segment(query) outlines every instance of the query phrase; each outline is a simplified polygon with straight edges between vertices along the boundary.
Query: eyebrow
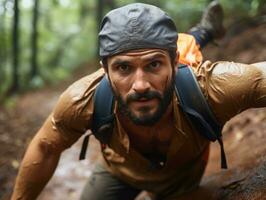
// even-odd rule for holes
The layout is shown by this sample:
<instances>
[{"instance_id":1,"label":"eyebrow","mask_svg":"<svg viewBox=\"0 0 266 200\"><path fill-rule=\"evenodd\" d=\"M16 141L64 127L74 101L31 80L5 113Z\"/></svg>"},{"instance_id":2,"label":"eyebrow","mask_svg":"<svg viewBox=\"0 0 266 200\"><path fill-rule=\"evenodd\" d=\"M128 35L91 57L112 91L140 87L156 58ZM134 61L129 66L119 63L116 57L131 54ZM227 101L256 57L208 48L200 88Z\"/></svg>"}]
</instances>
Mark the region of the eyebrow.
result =
<instances>
[{"instance_id":1,"label":"eyebrow","mask_svg":"<svg viewBox=\"0 0 266 200\"><path fill-rule=\"evenodd\" d=\"M115 66L126 65L130 65L130 61L120 60L122 59L118 59L116 60L110 65Z\"/></svg>"},{"instance_id":2,"label":"eyebrow","mask_svg":"<svg viewBox=\"0 0 266 200\"><path fill-rule=\"evenodd\" d=\"M163 58L167 57L163 54L159 53L155 53L155 54L145 59L147 61L153 61L157 59Z\"/></svg>"},{"instance_id":3,"label":"eyebrow","mask_svg":"<svg viewBox=\"0 0 266 200\"><path fill-rule=\"evenodd\" d=\"M159 53L155 53L151 55L147 55L144 57L144 61L147 62L151 62L157 59L164 58L166 57L166 55ZM118 58L113 62L110 64L113 66L128 65L132 64L131 63L131 61L126 60Z\"/></svg>"}]
</instances>

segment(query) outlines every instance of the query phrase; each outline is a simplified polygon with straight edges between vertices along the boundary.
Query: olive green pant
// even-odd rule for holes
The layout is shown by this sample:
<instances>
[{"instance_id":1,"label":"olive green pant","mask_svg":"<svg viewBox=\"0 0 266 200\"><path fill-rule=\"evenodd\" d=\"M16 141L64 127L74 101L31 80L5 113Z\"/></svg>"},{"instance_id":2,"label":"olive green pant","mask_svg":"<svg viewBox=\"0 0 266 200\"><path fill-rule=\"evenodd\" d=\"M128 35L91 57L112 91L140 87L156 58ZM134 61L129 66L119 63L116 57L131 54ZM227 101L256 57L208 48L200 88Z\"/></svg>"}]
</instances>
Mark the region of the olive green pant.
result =
<instances>
[{"instance_id":1,"label":"olive green pant","mask_svg":"<svg viewBox=\"0 0 266 200\"><path fill-rule=\"evenodd\" d=\"M86 184L84 188L80 199L83 200L134 200L137 195L142 191L131 186L115 177L106 170L103 166L97 165L93 171L92 174Z\"/></svg>"}]
</instances>

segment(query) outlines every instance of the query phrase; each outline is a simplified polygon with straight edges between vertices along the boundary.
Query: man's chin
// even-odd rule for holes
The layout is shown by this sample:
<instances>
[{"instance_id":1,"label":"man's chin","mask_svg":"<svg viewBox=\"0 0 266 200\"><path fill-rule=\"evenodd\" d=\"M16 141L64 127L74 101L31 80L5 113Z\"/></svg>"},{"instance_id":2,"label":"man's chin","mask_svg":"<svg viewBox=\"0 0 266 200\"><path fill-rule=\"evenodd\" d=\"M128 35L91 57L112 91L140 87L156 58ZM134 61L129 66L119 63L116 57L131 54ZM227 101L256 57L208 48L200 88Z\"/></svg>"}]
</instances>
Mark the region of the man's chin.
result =
<instances>
[{"instance_id":1,"label":"man's chin","mask_svg":"<svg viewBox=\"0 0 266 200\"><path fill-rule=\"evenodd\" d=\"M138 118L138 119L136 118L134 119L132 119L132 120L135 125L142 126L153 126L157 121L156 119L156 121L151 118L147 119L148 118L142 119L144 118Z\"/></svg>"},{"instance_id":2,"label":"man's chin","mask_svg":"<svg viewBox=\"0 0 266 200\"><path fill-rule=\"evenodd\" d=\"M146 126L150 126L155 124L159 119L159 117L154 113L150 113L142 114L144 113L139 114L141 113L136 114L130 113L129 117L132 122L137 125Z\"/></svg>"}]
</instances>

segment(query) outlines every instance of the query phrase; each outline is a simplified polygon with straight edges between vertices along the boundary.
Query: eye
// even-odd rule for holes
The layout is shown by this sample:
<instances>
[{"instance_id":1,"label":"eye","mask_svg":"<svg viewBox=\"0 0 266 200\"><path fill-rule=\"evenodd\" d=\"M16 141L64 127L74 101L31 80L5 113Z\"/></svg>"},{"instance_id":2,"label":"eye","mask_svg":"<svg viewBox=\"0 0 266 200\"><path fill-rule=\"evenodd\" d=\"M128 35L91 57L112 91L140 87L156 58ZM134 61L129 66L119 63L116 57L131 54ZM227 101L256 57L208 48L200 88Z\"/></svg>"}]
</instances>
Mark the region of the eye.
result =
<instances>
[{"instance_id":1,"label":"eye","mask_svg":"<svg viewBox=\"0 0 266 200\"><path fill-rule=\"evenodd\" d=\"M126 64L121 64L123 65L118 65L117 68L118 70L124 73L129 71L130 70L130 66Z\"/></svg>"},{"instance_id":2,"label":"eye","mask_svg":"<svg viewBox=\"0 0 266 200\"><path fill-rule=\"evenodd\" d=\"M156 69L160 67L161 66L161 62L159 61L153 61L147 66L151 69Z\"/></svg>"}]
</instances>

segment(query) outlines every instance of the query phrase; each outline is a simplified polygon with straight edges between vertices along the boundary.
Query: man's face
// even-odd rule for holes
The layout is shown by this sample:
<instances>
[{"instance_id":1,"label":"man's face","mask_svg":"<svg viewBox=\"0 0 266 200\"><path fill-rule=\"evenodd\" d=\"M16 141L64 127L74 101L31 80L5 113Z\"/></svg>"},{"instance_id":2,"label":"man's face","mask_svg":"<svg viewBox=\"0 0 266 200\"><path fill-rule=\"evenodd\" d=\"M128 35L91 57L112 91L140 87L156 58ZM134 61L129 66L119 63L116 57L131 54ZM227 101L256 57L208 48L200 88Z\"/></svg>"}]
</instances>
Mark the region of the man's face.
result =
<instances>
[{"instance_id":1,"label":"man's face","mask_svg":"<svg viewBox=\"0 0 266 200\"><path fill-rule=\"evenodd\" d=\"M119 110L122 114L126 114L136 125L151 125L157 122L163 115L171 101L173 90L173 80L174 68L171 63L170 57L168 51L157 49L147 49L143 50L136 50L109 57L107 61L108 67L108 75L114 92L119 104Z\"/></svg>"}]
</instances>

